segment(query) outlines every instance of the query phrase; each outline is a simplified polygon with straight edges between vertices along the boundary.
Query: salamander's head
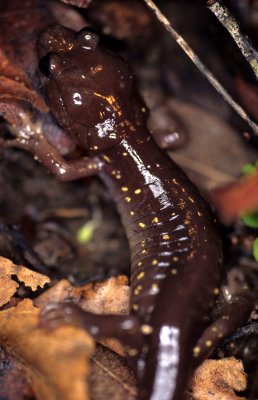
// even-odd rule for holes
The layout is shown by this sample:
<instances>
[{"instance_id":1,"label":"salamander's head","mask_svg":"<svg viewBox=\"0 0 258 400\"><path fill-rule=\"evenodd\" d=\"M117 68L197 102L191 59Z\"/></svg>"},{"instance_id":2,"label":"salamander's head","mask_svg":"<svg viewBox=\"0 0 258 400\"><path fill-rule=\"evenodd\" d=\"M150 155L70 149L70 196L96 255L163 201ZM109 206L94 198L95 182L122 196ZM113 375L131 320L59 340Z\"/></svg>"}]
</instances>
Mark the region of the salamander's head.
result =
<instances>
[{"instance_id":1,"label":"salamander's head","mask_svg":"<svg viewBox=\"0 0 258 400\"><path fill-rule=\"evenodd\" d=\"M60 26L51 26L44 31L40 39L39 50L41 58L40 69L46 78L46 89L51 110L58 121L74 138L83 148L103 150L113 146L121 140L124 129L130 123L135 124L134 86L132 74L127 64L119 57L104 49L99 43L99 36L90 28L86 28L77 33Z\"/></svg>"}]
</instances>

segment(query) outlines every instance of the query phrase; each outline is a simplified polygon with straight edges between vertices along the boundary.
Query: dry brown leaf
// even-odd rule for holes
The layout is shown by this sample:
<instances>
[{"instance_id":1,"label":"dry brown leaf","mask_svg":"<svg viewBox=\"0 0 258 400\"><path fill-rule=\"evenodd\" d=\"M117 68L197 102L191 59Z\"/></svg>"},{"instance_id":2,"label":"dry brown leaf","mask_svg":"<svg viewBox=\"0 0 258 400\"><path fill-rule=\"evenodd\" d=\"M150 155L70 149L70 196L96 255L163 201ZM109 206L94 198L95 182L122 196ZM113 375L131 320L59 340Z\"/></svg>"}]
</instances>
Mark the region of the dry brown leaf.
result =
<instances>
[{"instance_id":1,"label":"dry brown leaf","mask_svg":"<svg viewBox=\"0 0 258 400\"><path fill-rule=\"evenodd\" d=\"M33 90L28 88L22 84L10 79L0 75L0 98L2 101L4 100L22 101L28 102L34 106L37 109L43 112L48 112L48 108L46 104L42 98Z\"/></svg>"},{"instance_id":2,"label":"dry brown leaf","mask_svg":"<svg viewBox=\"0 0 258 400\"><path fill-rule=\"evenodd\" d=\"M0 75L10 79L17 82L21 82L30 89L30 83L28 77L24 71L8 59L3 51L0 48Z\"/></svg>"},{"instance_id":3,"label":"dry brown leaf","mask_svg":"<svg viewBox=\"0 0 258 400\"><path fill-rule=\"evenodd\" d=\"M6 276L0 276L0 306L2 306L7 303L8 303L19 287L19 284L11 279L9 276L5 277ZM0 268L1 270L1 265Z\"/></svg>"},{"instance_id":4,"label":"dry brown leaf","mask_svg":"<svg viewBox=\"0 0 258 400\"><path fill-rule=\"evenodd\" d=\"M81 299L81 304L84 309L91 312L107 314L111 313L118 314L127 314L129 311L129 295L130 289L128 285L128 278L125 276L119 276L117 277L112 277L102 282L96 284L93 283L89 284L87 289L83 294L83 299Z\"/></svg>"},{"instance_id":5,"label":"dry brown leaf","mask_svg":"<svg viewBox=\"0 0 258 400\"><path fill-rule=\"evenodd\" d=\"M257 158L257 152L249 146L246 146L242 139L226 120L211 112L206 111L204 108L180 101L177 99L171 99L166 101L168 110L173 110L184 123L186 129L189 133L190 140L181 148L173 152L169 153L172 159L180 165L187 173L197 186L207 190L230 183L236 179L239 171L245 163L251 162Z\"/></svg>"},{"instance_id":6,"label":"dry brown leaf","mask_svg":"<svg viewBox=\"0 0 258 400\"><path fill-rule=\"evenodd\" d=\"M12 279L14 274L17 277L19 281L24 283L26 287L30 287L34 291L39 287L44 287L45 284L50 282L50 279L48 277L41 274L33 271L23 266L19 266L15 265L12 261L6 258L0 256L0 306L2 306L8 302L15 293L19 287L19 283Z\"/></svg>"},{"instance_id":7,"label":"dry brown leaf","mask_svg":"<svg viewBox=\"0 0 258 400\"><path fill-rule=\"evenodd\" d=\"M98 283L90 283L83 286L76 287L66 280L62 280L41 295L35 300L35 304L39 307L42 308L51 302L61 302L70 300L74 303L79 305L86 311L87 311L99 314L127 314L129 311L129 293L128 278L125 276L120 276L116 277L112 277Z\"/></svg>"},{"instance_id":8,"label":"dry brown leaf","mask_svg":"<svg viewBox=\"0 0 258 400\"><path fill-rule=\"evenodd\" d=\"M128 280L126 276L120 276L116 277L112 277L107 280L97 283L92 283L77 287L72 286L67 280L61 280L55 285L36 299L34 302L38 307L42 308L51 302L57 302L70 301L75 304L78 304L83 310L98 314L127 314L129 311L129 291ZM119 354L124 355L124 349L116 340L110 339L105 339L100 342Z\"/></svg>"},{"instance_id":9,"label":"dry brown leaf","mask_svg":"<svg viewBox=\"0 0 258 400\"><path fill-rule=\"evenodd\" d=\"M37 109L44 112L48 112L48 108L43 98L38 95L33 89L27 76L24 71L11 62L0 48L0 98L2 102L12 100L14 104L18 101L23 101L31 103ZM4 116L9 122L13 122L10 118L6 118L13 115L8 108L9 107L5 107L4 103L1 103L1 112L3 107Z\"/></svg>"},{"instance_id":10,"label":"dry brown leaf","mask_svg":"<svg viewBox=\"0 0 258 400\"><path fill-rule=\"evenodd\" d=\"M242 361L232 357L219 360L206 360L196 371L193 379L192 388L192 398L195 400L235 400L239 399L244 400L244 397L238 397L234 391L240 392L245 390L247 386L247 376L244 371Z\"/></svg>"},{"instance_id":11,"label":"dry brown leaf","mask_svg":"<svg viewBox=\"0 0 258 400\"><path fill-rule=\"evenodd\" d=\"M0 347L0 387L1 399L8 400L35 400L35 397L27 379L17 363L11 356L6 353L2 347Z\"/></svg>"},{"instance_id":12,"label":"dry brown leaf","mask_svg":"<svg viewBox=\"0 0 258 400\"><path fill-rule=\"evenodd\" d=\"M130 400L135 400L137 396L136 380L132 372L129 368L124 358L119 356L112 351L98 344L95 354L92 358L92 366L91 364L92 371L89 377L89 381L92 397L95 400L119 400L123 399Z\"/></svg>"},{"instance_id":13,"label":"dry brown leaf","mask_svg":"<svg viewBox=\"0 0 258 400\"><path fill-rule=\"evenodd\" d=\"M88 7L89 3L93 0L61 0L65 3L82 8L84 8Z\"/></svg>"},{"instance_id":14,"label":"dry brown leaf","mask_svg":"<svg viewBox=\"0 0 258 400\"><path fill-rule=\"evenodd\" d=\"M25 373L31 385L39 400L60 400L87 400L89 397L86 382L86 378L89 372L89 367L87 360L94 350L94 346L92 338L83 330L70 326L64 326L50 332L48 332L38 328L39 316L40 310L34 306L31 300L27 299L19 303L16 308L10 308L4 311L0 312L0 345L12 356L16 359Z\"/></svg>"}]
</instances>

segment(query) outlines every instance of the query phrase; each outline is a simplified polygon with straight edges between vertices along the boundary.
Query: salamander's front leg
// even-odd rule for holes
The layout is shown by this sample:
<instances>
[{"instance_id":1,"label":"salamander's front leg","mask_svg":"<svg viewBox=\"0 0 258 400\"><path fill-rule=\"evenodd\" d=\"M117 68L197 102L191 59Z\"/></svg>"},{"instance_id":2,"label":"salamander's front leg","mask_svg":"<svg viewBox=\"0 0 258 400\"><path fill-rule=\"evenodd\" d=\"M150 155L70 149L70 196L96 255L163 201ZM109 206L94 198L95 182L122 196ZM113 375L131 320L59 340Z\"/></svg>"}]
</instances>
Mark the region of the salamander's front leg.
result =
<instances>
[{"instance_id":1,"label":"salamander's front leg","mask_svg":"<svg viewBox=\"0 0 258 400\"><path fill-rule=\"evenodd\" d=\"M46 140L39 124L34 124L30 122L29 126L24 123L24 126L16 127L10 127L11 132L17 137L11 140L2 140L1 144L4 148L17 147L25 150L33 154L35 158L43 164L49 171L55 175L58 180L63 181L69 181L91 176L98 174L105 164L97 157L89 158L85 157L72 161L67 161L62 157L54 146Z\"/></svg>"}]
</instances>

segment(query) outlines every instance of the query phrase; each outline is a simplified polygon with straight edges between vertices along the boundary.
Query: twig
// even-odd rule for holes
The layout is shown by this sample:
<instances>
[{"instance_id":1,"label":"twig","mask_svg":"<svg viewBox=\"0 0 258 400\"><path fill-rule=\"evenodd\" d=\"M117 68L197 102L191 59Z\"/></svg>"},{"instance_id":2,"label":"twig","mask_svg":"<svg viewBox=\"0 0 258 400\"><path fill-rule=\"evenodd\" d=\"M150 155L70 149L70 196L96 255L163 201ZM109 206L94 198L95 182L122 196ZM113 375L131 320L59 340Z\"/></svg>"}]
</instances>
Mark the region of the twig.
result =
<instances>
[{"instance_id":1,"label":"twig","mask_svg":"<svg viewBox=\"0 0 258 400\"><path fill-rule=\"evenodd\" d=\"M210 9L220 22L228 31L231 35L247 61L250 65L257 79L258 79L258 52L256 51L247 35L244 35L240 30L239 24L235 18L231 13L228 8L224 5L222 1L218 0L209 0L207 4L209 9Z\"/></svg>"},{"instance_id":2,"label":"twig","mask_svg":"<svg viewBox=\"0 0 258 400\"><path fill-rule=\"evenodd\" d=\"M162 24L165 28L176 41L178 44L201 72L209 81L216 90L222 95L224 99L236 112L243 120L245 120L252 129L257 138L258 135L258 125L253 121L251 119L240 105L233 100L233 99L220 83L214 76L207 68L184 39L172 26L169 21L165 16L159 9L152 0L143 0L149 8L153 10L157 18Z\"/></svg>"},{"instance_id":3,"label":"twig","mask_svg":"<svg viewBox=\"0 0 258 400\"><path fill-rule=\"evenodd\" d=\"M224 339L223 341L219 346L219 348L224 348L229 342L238 340L258 333L258 322L253 322L240 328L235 332Z\"/></svg>"},{"instance_id":4,"label":"twig","mask_svg":"<svg viewBox=\"0 0 258 400\"><path fill-rule=\"evenodd\" d=\"M127 391L132 395L137 396L137 392L135 388L129 385L121 379L114 373L108 368L101 363L101 362L96 359L96 357L92 357L91 360L93 362L109 376L115 380L117 382Z\"/></svg>"}]
</instances>

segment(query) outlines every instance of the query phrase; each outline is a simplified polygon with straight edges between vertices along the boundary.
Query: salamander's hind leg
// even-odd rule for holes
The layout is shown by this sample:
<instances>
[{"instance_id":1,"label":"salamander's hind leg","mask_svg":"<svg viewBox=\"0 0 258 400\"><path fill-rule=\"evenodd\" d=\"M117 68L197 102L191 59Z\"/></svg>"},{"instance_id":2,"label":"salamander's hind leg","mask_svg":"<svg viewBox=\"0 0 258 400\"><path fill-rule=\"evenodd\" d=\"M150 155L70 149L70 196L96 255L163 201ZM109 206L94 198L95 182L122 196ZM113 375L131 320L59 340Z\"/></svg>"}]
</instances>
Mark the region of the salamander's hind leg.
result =
<instances>
[{"instance_id":1,"label":"salamander's hind leg","mask_svg":"<svg viewBox=\"0 0 258 400\"><path fill-rule=\"evenodd\" d=\"M96 340L109 337L110 338L115 338L119 340L127 347L138 347L142 345L142 337L138 320L133 315L96 314L82 310L79 306L69 303L50 303L41 313L41 317L40 326L47 329L54 329L59 326L65 324L71 324L86 330L93 336Z\"/></svg>"},{"instance_id":2,"label":"salamander's hind leg","mask_svg":"<svg viewBox=\"0 0 258 400\"><path fill-rule=\"evenodd\" d=\"M234 332L244 324L248 319L253 308L253 301L250 295L246 294L242 294L233 296L229 302L225 303L220 312L218 319L213 322L204 332L194 348L194 353L196 366L197 366L214 351L218 344L223 341L223 339Z\"/></svg>"}]
</instances>

